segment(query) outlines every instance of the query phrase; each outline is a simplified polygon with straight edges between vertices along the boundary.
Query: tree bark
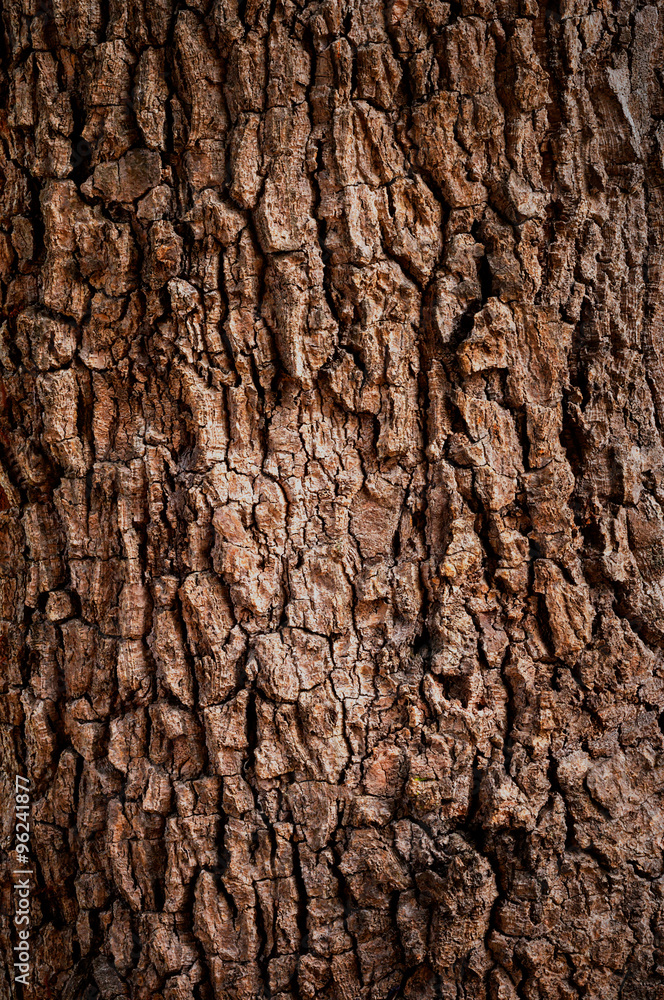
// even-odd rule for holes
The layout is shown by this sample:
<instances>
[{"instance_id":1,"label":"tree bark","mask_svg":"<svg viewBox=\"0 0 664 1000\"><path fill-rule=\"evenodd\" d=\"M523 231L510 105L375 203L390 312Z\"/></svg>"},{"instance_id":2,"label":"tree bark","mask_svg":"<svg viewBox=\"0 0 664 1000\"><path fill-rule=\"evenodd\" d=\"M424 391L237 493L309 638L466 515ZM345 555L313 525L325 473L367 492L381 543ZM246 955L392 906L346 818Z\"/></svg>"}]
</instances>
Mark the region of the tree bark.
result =
<instances>
[{"instance_id":1,"label":"tree bark","mask_svg":"<svg viewBox=\"0 0 664 1000\"><path fill-rule=\"evenodd\" d=\"M664 89L664 6L626 0L460 0L213 0L169 1L3 0L0 144L2 657L2 995L71 1000L458 1000L661 1000L664 996L664 452ZM31 778L31 985L13 986L14 774Z\"/></svg>"}]
</instances>

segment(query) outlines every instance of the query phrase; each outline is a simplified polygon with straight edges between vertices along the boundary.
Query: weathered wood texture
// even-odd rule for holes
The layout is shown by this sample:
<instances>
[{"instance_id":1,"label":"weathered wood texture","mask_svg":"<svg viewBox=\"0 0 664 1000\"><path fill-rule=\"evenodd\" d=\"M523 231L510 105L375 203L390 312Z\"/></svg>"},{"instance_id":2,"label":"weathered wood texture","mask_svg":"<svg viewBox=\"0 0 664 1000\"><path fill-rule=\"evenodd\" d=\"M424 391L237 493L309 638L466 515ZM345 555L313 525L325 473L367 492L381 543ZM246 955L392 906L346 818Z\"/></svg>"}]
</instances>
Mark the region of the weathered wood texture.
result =
<instances>
[{"instance_id":1,"label":"weathered wood texture","mask_svg":"<svg viewBox=\"0 0 664 1000\"><path fill-rule=\"evenodd\" d=\"M2 0L0 267L2 282L2 757L7 795L16 768L35 782L32 843L38 866L32 997L68 1000L382 1000L399 984L406 1000L555 1000L664 998L663 756L664 662L664 97L662 76L664 5L586 0L429 0L218 0L208 3ZM10 886L3 880L3 959L11 964ZM2 814L2 847L10 849L12 814Z\"/></svg>"}]
</instances>

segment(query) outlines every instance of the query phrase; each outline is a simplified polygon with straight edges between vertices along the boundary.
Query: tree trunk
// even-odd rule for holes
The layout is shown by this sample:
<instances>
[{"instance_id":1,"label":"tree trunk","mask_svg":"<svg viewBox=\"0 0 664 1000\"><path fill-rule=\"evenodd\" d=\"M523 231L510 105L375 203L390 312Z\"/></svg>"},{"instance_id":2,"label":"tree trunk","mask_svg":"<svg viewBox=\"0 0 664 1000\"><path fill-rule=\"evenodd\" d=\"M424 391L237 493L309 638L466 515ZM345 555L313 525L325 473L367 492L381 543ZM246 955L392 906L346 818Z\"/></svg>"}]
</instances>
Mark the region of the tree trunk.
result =
<instances>
[{"instance_id":1,"label":"tree trunk","mask_svg":"<svg viewBox=\"0 0 664 1000\"><path fill-rule=\"evenodd\" d=\"M57 0L4 0L1 106L2 510L3 995L68 1000L516 1000L661 1000L664 996L664 715L664 177L663 4L529 0L225 0L128 4ZM14 987L15 774L30 777L31 916L29 985Z\"/></svg>"}]
</instances>

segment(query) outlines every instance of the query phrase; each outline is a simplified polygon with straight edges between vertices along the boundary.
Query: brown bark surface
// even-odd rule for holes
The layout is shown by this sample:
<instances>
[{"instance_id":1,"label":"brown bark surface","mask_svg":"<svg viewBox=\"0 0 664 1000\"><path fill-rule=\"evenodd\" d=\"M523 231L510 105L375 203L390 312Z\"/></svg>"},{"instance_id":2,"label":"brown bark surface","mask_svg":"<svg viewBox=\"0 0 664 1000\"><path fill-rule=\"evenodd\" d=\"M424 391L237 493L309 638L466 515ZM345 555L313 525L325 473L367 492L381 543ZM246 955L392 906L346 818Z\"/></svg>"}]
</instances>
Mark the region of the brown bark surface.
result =
<instances>
[{"instance_id":1,"label":"brown bark surface","mask_svg":"<svg viewBox=\"0 0 664 1000\"><path fill-rule=\"evenodd\" d=\"M661 1000L664 996L664 657L664 76L664 5L610 0L323 0L142 0L2 0L0 99L1 641L2 877L2 995L74 1000L360 1000L423 1000ZM32 778L31 852L35 862L31 986L14 994L12 964L13 781L16 771Z\"/></svg>"}]
</instances>

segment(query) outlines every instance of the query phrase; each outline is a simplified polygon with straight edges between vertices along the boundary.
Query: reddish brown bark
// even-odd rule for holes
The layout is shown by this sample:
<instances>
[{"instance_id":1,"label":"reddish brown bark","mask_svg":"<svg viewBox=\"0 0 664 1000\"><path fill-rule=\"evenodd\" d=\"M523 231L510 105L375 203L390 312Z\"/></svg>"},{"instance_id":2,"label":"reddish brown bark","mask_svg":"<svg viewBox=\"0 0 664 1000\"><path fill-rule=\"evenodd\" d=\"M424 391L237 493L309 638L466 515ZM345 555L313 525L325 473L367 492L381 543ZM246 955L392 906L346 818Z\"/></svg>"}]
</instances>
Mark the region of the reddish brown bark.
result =
<instances>
[{"instance_id":1,"label":"reddish brown bark","mask_svg":"<svg viewBox=\"0 0 664 1000\"><path fill-rule=\"evenodd\" d=\"M3 0L0 178L2 651L0 752L3 766L3 996L12 996L13 774L29 774L33 784L31 850L35 865L30 996L68 1000L361 1000L476 1000L662 1000L664 527L663 6L639 3L372 0L111 4Z\"/></svg>"}]
</instances>

